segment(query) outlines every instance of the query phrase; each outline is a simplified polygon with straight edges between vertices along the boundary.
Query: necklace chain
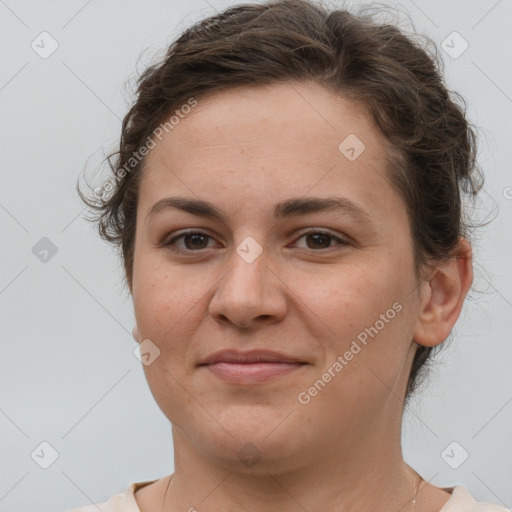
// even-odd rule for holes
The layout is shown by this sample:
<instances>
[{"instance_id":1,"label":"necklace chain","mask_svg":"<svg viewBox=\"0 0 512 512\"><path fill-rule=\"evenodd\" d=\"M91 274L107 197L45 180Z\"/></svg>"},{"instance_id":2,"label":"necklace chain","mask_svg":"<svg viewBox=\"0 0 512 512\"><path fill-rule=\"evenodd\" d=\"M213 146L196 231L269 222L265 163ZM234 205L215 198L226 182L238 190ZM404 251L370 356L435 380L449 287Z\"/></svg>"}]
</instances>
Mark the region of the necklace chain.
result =
<instances>
[{"instance_id":1,"label":"necklace chain","mask_svg":"<svg viewBox=\"0 0 512 512\"><path fill-rule=\"evenodd\" d=\"M416 487L415 493L413 499L412 498L412 503L414 507L414 511L416 511L416 500L418 492L420 485L423 480L421 476ZM172 474L167 485L167 486L166 490L164 494L164 498L162 506L162 512L164 512L165 501L171 481L174 474Z\"/></svg>"},{"instance_id":2,"label":"necklace chain","mask_svg":"<svg viewBox=\"0 0 512 512\"><path fill-rule=\"evenodd\" d=\"M412 501L414 512L416 511L416 508L417 496L420 485L423 480L423 479L420 475L420 478L416 487L415 493L413 498Z\"/></svg>"}]
</instances>

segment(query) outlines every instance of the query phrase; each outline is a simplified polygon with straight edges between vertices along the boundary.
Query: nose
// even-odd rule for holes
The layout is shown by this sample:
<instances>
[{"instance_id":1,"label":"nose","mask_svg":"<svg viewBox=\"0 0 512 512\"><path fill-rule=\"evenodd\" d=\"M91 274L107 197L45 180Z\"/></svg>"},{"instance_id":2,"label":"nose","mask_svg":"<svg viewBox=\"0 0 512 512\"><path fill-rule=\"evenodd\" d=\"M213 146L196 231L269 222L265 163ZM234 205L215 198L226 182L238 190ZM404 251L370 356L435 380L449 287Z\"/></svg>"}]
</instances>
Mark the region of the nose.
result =
<instances>
[{"instance_id":1,"label":"nose","mask_svg":"<svg viewBox=\"0 0 512 512\"><path fill-rule=\"evenodd\" d=\"M268 262L263 253L254 261L250 263L244 260L237 252L233 250L232 264L230 268L220 281L210 302L209 311L213 318L220 323L231 323L243 328L257 327L261 323L272 323L280 321L285 317L287 309L286 291L287 287L279 278L276 271L268 266Z\"/></svg>"}]
</instances>

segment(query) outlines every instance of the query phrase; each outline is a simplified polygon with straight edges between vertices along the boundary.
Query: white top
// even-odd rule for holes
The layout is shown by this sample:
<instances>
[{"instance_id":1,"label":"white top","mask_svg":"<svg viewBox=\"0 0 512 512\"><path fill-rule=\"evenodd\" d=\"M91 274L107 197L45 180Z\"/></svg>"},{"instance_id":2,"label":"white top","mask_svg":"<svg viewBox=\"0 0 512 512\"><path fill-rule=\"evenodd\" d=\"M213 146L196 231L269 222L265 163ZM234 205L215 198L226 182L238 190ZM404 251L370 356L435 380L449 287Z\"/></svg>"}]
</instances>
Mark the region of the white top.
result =
<instances>
[{"instance_id":1,"label":"white top","mask_svg":"<svg viewBox=\"0 0 512 512\"><path fill-rule=\"evenodd\" d=\"M98 507L104 512L141 512L135 499L135 492L140 488L155 482L158 480L151 480L153 481L137 482L131 483L124 493L119 493L114 495L108 500L103 502L72 509L65 512L98 512ZM485 502L477 502L469 492L463 485L457 485L453 487L443 489L452 495L439 512L511 512L510 510L497 505Z\"/></svg>"}]
</instances>

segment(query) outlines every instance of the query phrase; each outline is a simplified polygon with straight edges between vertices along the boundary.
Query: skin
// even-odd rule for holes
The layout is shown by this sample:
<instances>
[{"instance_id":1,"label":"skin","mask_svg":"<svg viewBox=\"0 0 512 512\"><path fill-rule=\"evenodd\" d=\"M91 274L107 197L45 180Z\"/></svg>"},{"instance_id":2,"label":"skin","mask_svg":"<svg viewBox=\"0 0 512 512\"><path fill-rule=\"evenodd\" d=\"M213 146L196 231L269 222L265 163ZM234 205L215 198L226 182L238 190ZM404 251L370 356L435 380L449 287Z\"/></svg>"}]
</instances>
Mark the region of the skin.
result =
<instances>
[{"instance_id":1,"label":"skin","mask_svg":"<svg viewBox=\"0 0 512 512\"><path fill-rule=\"evenodd\" d=\"M137 342L148 339L158 347L161 355L143 369L155 400L172 425L175 471L165 499L165 510L287 512L307 510L409 512L419 475L403 461L401 443L403 400L416 344L434 346L444 342L456 322L472 280L471 247L461 238L456 257L442 262L419 279L414 272L413 247L405 204L388 180L382 165L387 147L382 135L360 107L311 82L295 82L264 87L240 88L199 99L198 104L148 155L139 193L132 288ZM301 369L257 386L227 384L196 364L206 356L224 348L278 350L307 362ZM347 350L360 332L372 325L397 301L403 308L307 405L297 400ZM365 221L338 210L318 212L282 219L273 218L273 204L294 197L346 197L369 213ZM147 219L147 212L160 199L173 196L207 200L226 213L223 222L169 208ZM136 500L142 512L162 511L169 476L137 491ZM438 511L451 495L423 481L417 497L416 512ZM365 144L365 151L353 162L342 155L337 146L352 132ZM250 264L235 250L250 235L264 251ZM193 227L212 238L178 239L173 243L188 253L176 254L162 243ZM249 441L261 456L252 467L243 463L236 453ZM316 228L348 242L303 236L305 228Z\"/></svg>"}]
</instances>

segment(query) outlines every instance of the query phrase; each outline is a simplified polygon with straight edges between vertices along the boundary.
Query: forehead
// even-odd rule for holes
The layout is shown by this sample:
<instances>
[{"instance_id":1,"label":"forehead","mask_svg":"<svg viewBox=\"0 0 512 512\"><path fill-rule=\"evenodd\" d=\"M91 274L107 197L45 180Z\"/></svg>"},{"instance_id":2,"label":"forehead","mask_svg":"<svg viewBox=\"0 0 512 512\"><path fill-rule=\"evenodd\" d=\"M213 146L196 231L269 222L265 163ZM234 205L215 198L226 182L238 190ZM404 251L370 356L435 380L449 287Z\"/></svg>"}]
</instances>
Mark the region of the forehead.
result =
<instances>
[{"instance_id":1,"label":"forehead","mask_svg":"<svg viewBox=\"0 0 512 512\"><path fill-rule=\"evenodd\" d=\"M322 152L328 145L336 157L339 153L338 145L349 133L365 139L373 151L380 149L383 142L381 134L359 104L342 97L313 82L288 82L262 86L238 87L218 92L211 92L199 98L195 107L187 114L174 119L178 122L158 145L161 150L170 149L181 152L194 149L187 157L193 158L197 152L206 152L212 149L225 150L237 146L246 153L256 146L260 152L262 144L271 147L295 145L315 156L317 146L322 146ZM157 148L154 153L161 153Z\"/></svg>"},{"instance_id":2,"label":"forehead","mask_svg":"<svg viewBox=\"0 0 512 512\"><path fill-rule=\"evenodd\" d=\"M333 188L346 190L354 196L373 194L382 197L387 145L378 129L360 106L312 82L291 82L254 87L240 87L197 98L197 104L186 115L182 115L169 133L165 133L146 157L144 178L141 183L140 195L143 203L157 200L171 192L202 197L234 200L231 192L236 192L242 202L248 192L261 198L286 194L296 196L305 195L314 188L314 192L332 192Z\"/></svg>"}]
</instances>

